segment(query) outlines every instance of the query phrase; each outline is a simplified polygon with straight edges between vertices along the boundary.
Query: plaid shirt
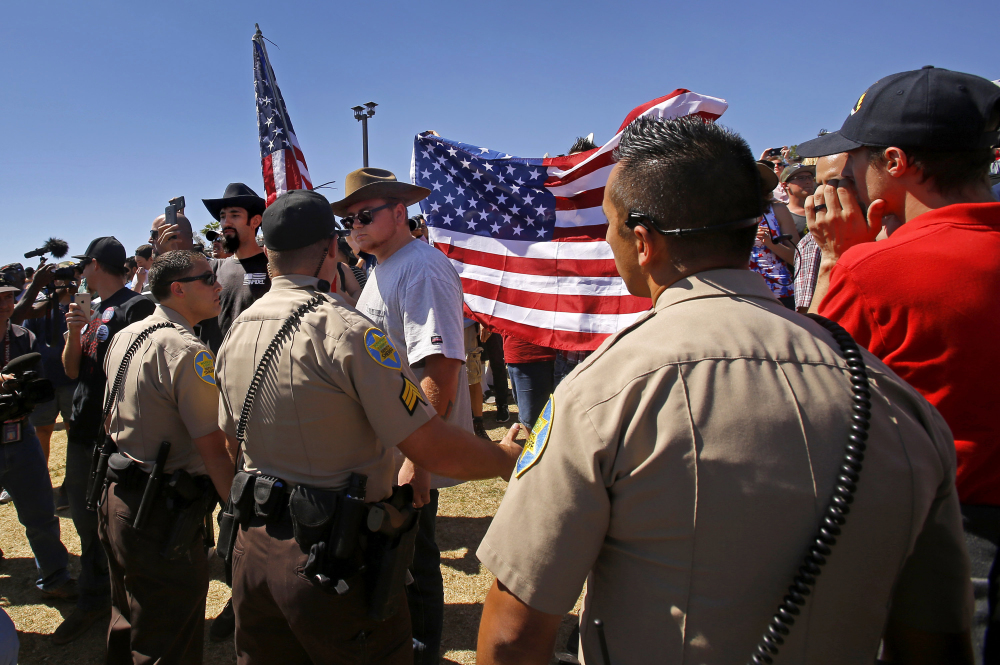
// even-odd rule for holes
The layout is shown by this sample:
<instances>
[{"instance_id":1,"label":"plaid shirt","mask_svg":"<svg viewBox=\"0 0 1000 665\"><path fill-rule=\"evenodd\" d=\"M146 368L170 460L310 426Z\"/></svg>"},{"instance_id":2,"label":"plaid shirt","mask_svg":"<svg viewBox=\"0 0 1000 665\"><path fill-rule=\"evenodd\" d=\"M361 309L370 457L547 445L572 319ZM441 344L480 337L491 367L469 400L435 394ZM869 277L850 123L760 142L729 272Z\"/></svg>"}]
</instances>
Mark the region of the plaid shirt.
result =
<instances>
[{"instance_id":1,"label":"plaid shirt","mask_svg":"<svg viewBox=\"0 0 1000 665\"><path fill-rule=\"evenodd\" d=\"M821 251L810 232L807 232L798 244L795 262L794 295L796 308L809 308L813 295L816 286L821 257Z\"/></svg>"}]
</instances>

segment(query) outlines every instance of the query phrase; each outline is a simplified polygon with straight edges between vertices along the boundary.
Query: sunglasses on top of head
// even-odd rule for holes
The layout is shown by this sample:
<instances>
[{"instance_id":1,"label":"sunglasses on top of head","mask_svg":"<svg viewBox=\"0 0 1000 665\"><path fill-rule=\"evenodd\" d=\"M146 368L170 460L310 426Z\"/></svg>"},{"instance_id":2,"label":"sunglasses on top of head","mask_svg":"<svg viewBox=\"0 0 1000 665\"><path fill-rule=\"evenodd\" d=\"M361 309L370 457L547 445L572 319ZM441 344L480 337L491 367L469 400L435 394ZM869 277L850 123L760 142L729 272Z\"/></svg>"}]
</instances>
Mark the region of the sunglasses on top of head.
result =
<instances>
[{"instance_id":1,"label":"sunglasses on top of head","mask_svg":"<svg viewBox=\"0 0 1000 665\"><path fill-rule=\"evenodd\" d=\"M355 221L359 222L364 226L371 224L374 220L374 213L378 212L384 209L394 207L394 203L388 203L369 210L362 210L356 213L347 215L341 218L347 228L353 227Z\"/></svg>"},{"instance_id":2,"label":"sunglasses on top of head","mask_svg":"<svg viewBox=\"0 0 1000 665\"><path fill-rule=\"evenodd\" d=\"M216 276L211 270L196 276L190 276L171 280L171 283L177 282L184 283L197 281L201 281L208 286L214 286L217 280Z\"/></svg>"}]
</instances>

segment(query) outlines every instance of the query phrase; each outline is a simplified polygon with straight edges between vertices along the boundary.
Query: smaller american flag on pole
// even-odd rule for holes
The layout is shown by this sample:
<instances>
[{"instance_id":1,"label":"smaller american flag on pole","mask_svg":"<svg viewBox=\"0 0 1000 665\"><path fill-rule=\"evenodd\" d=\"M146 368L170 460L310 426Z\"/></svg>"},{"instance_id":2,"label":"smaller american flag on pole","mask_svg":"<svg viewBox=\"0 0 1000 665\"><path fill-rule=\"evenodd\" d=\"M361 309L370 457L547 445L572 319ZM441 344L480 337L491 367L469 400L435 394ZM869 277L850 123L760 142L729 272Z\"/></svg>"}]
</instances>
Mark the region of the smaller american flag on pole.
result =
<instances>
[{"instance_id":1,"label":"smaller american flag on pole","mask_svg":"<svg viewBox=\"0 0 1000 665\"><path fill-rule=\"evenodd\" d=\"M263 178L266 192L266 201L268 206L281 194L293 189L313 189L305 159L298 142L268 58L263 36L258 26L256 33L252 39L254 52L254 81Z\"/></svg>"}]
</instances>

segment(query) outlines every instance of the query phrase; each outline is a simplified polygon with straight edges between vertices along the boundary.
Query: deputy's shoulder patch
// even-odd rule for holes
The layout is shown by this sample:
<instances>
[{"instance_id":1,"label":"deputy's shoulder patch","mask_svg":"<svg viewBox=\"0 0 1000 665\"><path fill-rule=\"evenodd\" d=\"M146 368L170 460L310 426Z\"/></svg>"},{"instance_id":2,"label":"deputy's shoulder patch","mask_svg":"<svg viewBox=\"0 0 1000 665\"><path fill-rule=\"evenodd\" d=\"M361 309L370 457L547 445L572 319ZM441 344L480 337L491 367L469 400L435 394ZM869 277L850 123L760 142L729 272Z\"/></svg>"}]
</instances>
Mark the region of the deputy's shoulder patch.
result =
<instances>
[{"instance_id":1,"label":"deputy's shoulder patch","mask_svg":"<svg viewBox=\"0 0 1000 665\"><path fill-rule=\"evenodd\" d=\"M388 335L379 329L374 327L369 329L365 332L364 339L365 345L369 354L378 364L390 369L400 370L402 366L401 358L388 337Z\"/></svg>"},{"instance_id":2,"label":"deputy's shoulder patch","mask_svg":"<svg viewBox=\"0 0 1000 665\"><path fill-rule=\"evenodd\" d=\"M515 468L515 476L519 478L529 469L537 463L545 449L549 438L554 407L554 399L551 395L544 408L538 417L518 459Z\"/></svg>"},{"instance_id":3,"label":"deputy's shoulder patch","mask_svg":"<svg viewBox=\"0 0 1000 665\"><path fill-rule=\"evenodd\" d=\"M403 381L403 387L399 398L411 417L415 411L417 403L421 402L426 405L428 404L424 399L418 387L403 374L401 374Z\"/></svg>"},{"instance_id":4,"label":"deputy's shoulder patch","mask_svg":"<svg viewBox=\"0 0 1000 665\"><path fill-rule=\"evenodd\" d=\"M215 372L215 361L210 351L202 349L196 353L193 360L194 369L199 378L206 383L212 385L216 385Z\"/></svg>"}]
</instances>

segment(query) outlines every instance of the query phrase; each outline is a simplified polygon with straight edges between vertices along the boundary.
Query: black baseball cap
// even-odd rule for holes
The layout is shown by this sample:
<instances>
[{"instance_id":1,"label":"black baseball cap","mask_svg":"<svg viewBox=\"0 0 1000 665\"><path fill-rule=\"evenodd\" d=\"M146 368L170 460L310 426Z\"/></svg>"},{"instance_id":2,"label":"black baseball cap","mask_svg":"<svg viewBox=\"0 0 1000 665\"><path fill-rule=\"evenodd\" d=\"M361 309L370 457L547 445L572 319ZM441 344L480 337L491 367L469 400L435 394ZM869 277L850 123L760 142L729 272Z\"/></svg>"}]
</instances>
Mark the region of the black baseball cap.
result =
<instances>
[{"instance_id":1,"label":"black baseball cap","mask_svg":"<svg viewBox=\"0 0 1000 665\"><path fill-rule=\"evenodd\" d=\"M996 146L1000 140L1000 131L986 126L1000 103L1000 86L979 76L927 66L919 70L898 73L879 80L861 95L840 130L800 144L796 148L797 154L804 157L817 157L846 152L864 146L887 147L892 146L961 152Z\"/></svg>"},{"instance_id":2,"label":"black baseball cap","mask_svg":"<svg viewBox=\"0 0 1000 665\"><path fill-rule=\"evenodd\" d=\"M213 242L221 236L221 234L213 230L205 231L205 237L209 242Z\"/></svg>"},{"instance_id":3,"label":"black baseball cap","mask_svg":"<svg viewBox=\"0 0 1000 665\"><path fill-rule=\"evenodd\" d=\"M110 265L120 266L124 266L127 256L125 249L121 243L113 236L107 237L100 237L93 240L88 247L85 254L72 256L76 259L94 259Z\"/></svg>"},{"instance_id":4,"label":"black baseball cap","mask_svg":"<svg viewBox=\"0 0 1000 665\"><path fill-rule=\"evenodd\" d=\"M277 198L263 213L261 226L265 247L271 250L280 251L298 249L335 236L339 228L329 201L320 193L310 190L291 190Z\"/></svg>"}]
</instances>

